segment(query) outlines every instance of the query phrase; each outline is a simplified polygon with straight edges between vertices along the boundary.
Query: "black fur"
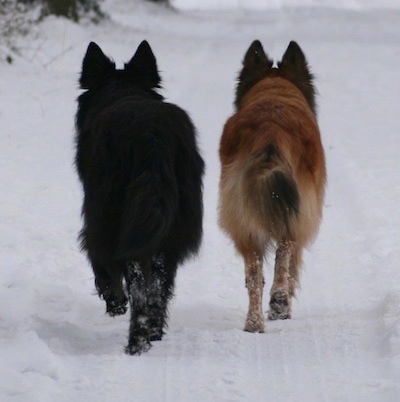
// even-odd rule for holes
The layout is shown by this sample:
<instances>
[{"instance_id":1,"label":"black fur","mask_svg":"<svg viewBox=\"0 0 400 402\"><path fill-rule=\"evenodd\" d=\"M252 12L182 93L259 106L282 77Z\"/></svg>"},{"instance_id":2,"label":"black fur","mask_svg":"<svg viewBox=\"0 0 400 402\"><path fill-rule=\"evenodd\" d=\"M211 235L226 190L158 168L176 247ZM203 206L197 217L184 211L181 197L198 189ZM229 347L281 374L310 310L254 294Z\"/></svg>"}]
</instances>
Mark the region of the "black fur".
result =
<instances>
[{"instance_id":1,"label":"black fur","mask_svg":"<svg viewBox=\"0 0 400 402\"><path fill-rule=\"evenodd\" d=\"M161 86L155 58L147 42L143 41L132 58L122 71L115 69L115 65L96 44L91 43L84 58L80 80L80 87L88 91L79 96L76 119L77 137L76 167L84 190L82 213L84 222L80 235L82 249L86 251L93 268L96 287L100 296L105 299L108 312L111 316L126 313L127 298L123 286L124 280L131 307L131 320L127 353L139 354L149 349L151 340L161 339L167 318L167 304L172 295L177 266L187 258L197 253L202 238L202 179L204 171L204 163L197 148L195 128L185 111L174 105L163 101L163 97L155 91Z\"/></svg>"},{"instance_id":2,"label":"black fur","mask_svg":"<svg viewBox=\"0 0 400 402\"><path fill-rule=\"evenodd\" d=\"M315 116L317 115L317 109L315 97L316 95L316 90L313 84L314 77L309 68L306 58L299 45L294 41L290 42L281 60L277 63L278 67L273 67L273 60L269 58L265 52L261 43L259 40L255 40L250 46L243 60L243 67L239 74L236 88L235 107L239 109L243 98L250 89L261 80L269 76L278 76L287 79L297 86L304 96L309 104Z\"/></svg>"}]
</instances>

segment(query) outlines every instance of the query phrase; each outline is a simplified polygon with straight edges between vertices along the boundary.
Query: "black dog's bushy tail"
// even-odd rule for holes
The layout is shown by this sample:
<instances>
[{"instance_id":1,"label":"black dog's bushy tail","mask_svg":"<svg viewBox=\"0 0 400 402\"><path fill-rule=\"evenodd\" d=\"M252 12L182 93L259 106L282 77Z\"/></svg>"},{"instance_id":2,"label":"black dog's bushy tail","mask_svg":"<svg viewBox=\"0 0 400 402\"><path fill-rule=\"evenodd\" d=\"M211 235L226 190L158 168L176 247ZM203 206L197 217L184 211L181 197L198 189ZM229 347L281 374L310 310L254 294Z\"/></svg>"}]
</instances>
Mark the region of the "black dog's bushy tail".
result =
<instances>
[{"instance_id":1,"label":"black dog's bushy tail","mask_svg":"<svg viewBox=\"0 0 400 402\"><path fill-rule=\"evenodd\" d=\"M117 249L117 258L124 260L139 260L153 255L159 251L169 232L174 221L179 202L179 192L175 176L174 165L168 158L168 152L163 152L161 147L152 143L147 147L142 147L137 167L134 171L125 195L124 205L120 225L120 236Z\"/></svg>"}]
</instances>

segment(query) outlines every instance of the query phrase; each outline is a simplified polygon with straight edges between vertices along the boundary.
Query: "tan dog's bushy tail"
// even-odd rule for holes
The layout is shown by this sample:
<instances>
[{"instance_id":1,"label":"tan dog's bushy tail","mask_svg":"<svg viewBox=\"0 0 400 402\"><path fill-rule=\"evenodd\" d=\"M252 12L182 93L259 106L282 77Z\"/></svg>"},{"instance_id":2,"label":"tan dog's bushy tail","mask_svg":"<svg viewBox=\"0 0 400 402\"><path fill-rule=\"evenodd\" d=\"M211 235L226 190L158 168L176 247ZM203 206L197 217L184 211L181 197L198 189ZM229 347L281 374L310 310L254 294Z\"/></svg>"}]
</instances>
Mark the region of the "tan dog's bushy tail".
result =
<instances>
[{"instance_id":1,"label":"tan dog's bushy tail","mask_svg":"<svg viewBox=\"0 0 400 402\"><path fill-rule=\"evenodd\" d=\"M300 197L296 182L293 177L290 164L280 150L275 145L269 145L263 150L252 156L248 162L244 182L244 194L248 199L248 203L249 211L253 211L256 215L256 219L264 230L266 238L282 239L283 238L291 238L293 234L293 229L299 210Z\"/></svg>"}]
</instances>

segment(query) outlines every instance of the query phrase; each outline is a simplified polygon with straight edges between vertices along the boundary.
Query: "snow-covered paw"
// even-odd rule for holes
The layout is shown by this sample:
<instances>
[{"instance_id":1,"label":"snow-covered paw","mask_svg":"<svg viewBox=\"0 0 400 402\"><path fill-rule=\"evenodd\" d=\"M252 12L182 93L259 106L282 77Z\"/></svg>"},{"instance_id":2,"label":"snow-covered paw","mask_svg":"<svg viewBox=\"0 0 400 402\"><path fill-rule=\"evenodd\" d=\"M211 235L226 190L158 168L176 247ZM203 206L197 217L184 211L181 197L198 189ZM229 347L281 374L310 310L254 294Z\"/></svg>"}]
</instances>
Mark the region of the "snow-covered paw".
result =
<instances>
[{"instance_id":1,"label":"snow-covered paw","mask_svg":"<svg viewBox=\"0 0 400 402\"><path fill-rule=\"evenodd\" d=\"M127 299L121 300L114 299L110 299L106 301L106 312L112 317L125 314L127 311Z\"/></svg>"},{"instance_id":2,"label":"snow-covered paw","mask_svg":"<svg viewBox=\"0 0 400 402\"><path fill-rule=\"evenodd\" d=\"M148 352L151 347L152 346L150 342L147 338L141 336L136 338L129 342L125 349L125 353L131 355L140 355L143 353Z\"/></svg>"},{"instance_id":3,"label":"snow-covered paw","mask_svg":"<svg viewBox=\"0 0 400 402\"><path fill-rule=\"evenodd\" d=\"M164 334L163 330L158 328L152 328L149 332L149 340L152 341L161 341Z\"/></svg>"},{"instance_id":4,"label":"snow-covered paw","mask_svg":"<svg viewBox=\"0 0 400 402\"><path fill-rule=\"evenodd\" d=\"M244 331L248 332L257 333L264 333L265 331L265 325L264 318L263 314L255 313L249 313L247 317L244 329Z\"/></svg>"},{"instance_id":5,"label":"snow-covered paw","mask_svg":"<svg viewBox=\"0 0 400 402\"><path fill-rule=\"evenodd\" d=\"M280 319L282 320L291 318L290 297L288 293L284 291L277 291L271 295L270 304L269 302L270 309L268 313L268 320L274 320Z\"/></svg>"}]
</instances>

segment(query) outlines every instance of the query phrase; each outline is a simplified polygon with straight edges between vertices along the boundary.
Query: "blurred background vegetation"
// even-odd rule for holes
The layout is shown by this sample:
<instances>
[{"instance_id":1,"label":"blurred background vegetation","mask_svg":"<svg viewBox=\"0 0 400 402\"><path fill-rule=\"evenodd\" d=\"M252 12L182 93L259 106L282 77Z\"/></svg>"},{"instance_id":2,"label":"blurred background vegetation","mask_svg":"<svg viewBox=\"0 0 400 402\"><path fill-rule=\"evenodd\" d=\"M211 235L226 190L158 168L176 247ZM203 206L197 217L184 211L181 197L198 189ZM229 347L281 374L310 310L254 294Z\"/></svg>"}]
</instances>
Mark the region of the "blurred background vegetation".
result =
<instances>
[{"instance_id":1,"label":"blurred background vegetation","mask_svg":"<svg viewBox=\"0 0 400 402\"><path fill-rule=\"evenodd\" d=\"M18 53L18 47L16 44L16 38L28 34L33 26L47 16L51 15L60 16L79 22L83 18L88 19L95 23L101 22L106 16L101 9L101 4L102 0L0 0L0 61L6 61L11 64L13 60L12 53ZM168 3L169 0L142 0L160 3Z\"/></svg>"}]
</instances>

